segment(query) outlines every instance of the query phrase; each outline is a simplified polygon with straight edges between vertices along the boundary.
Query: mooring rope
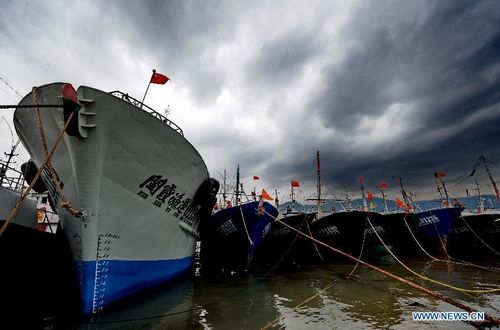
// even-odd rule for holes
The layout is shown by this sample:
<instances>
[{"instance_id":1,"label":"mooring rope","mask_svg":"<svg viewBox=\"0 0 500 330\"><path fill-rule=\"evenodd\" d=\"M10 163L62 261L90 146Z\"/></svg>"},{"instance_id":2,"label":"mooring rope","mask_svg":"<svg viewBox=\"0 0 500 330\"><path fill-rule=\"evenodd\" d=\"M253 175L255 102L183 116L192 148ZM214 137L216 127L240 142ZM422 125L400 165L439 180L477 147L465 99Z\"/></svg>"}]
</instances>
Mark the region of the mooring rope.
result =
<instances>
[{"instance_id":1,"label":"mooring rope","mask_svg":"<svg viewBox=\"0 0 500 330\"><path fill-rule=\"evenodd\" d=\"M288 254L291 249L295 243L298 238L299 234L297 233L295 233L295 235L292 241L288 247L278 261L268 270L267 274L269 274L277 268ZM306 221L306 218L304 214L303 217L301 224L299 228L299 231L302 231L303 226Z\"/></svg>"},{"instance_id":2,"label":"mooring rope","mask_svg":"<svg viewBox=\"0 0 500 330\"><path fill-rule=\"evenodd\" d=\"M51 176L51 179L61 199L60 205L67 210L70 214L76 218L85 218L85 213L77 210L72 207L70 202L66 198L63 193L57 178L57 176L53 167L50 158L46 165L48 169ZM32 96L36 109L37 121L43 148L46 157L48 153L48 148L44 132L40 110L38 103L37 89L34 86L32 92Z\"/></svg>"},{"instance_id":3,"label":"mooring rope","mask_svg":"<svg viewBox=\"0 0 500 330\"><path fill-rule=\"evenodd\" d=\"M319 257L322 262L324 261L324 259L319 250L315 242L313 240L313 245ZM306 221L307 228L310 236L313 237L312 232L310 228L309 223ZM305 215L304 216L305 218Z\"/></svg>"},{"instance_id":4,"label":"mooring rope","mask_svg":"<svg viewBox=\"0 0 500 330\"><path fill-rule=\"evenodd\" d=\"M401 260L397 258L394 254L387 246L380 236L375 232L375 234L379 240L385 248L398 263L411 273L416 276L424 280L446 287L453 290L461 292L478 293L493 293L500 292L500 288L496 289L479 290L475 289L466 289L458 287L439 281L429 278L416 272L404 264ZM375 231L375 230L370 220L368 218L367 220L371 228Z\"/></svg>"},{"instance_id":5,"label":"mooring rope","mask_svg":"<svg viewBox=\"0 0 500 330\"><path fill-rule=\"evenodd\" d=\"M438 238L440 242L441 246L442 249L448 258L450 258L450 257L447 250L446 245L446 244L443 240L439 231L437 227L437 222L434 222L432 223L436 232ZM429 210L429 212L432 216L433 215L432 210ZM434 216L437 217L439 221L442 221L438 218L440 217Z\"/></svg>"},{"instance_id":6,"label":"mooring rope","mask_svg":"<svg viewBox=\"0 0 500 330\"><path fill-rule=\"evenodd\" d=\"M427 252L427 251L420 243L409 226L406 220L407 216L408 218L409 213L406 213L403 218L403 222L404 222L407 229L410 233L413 239L421 250L430 258L435 261L448 263L449 262L459 265L467 266L481 269L493 272L499 272L498 270L487 267L482 266L454 258L448 255L449 259L449 260L438 259Z\"/></svg>"},{"instance_id":7,"label":"mooring rope","mask_svg":"<svg viewBox=\"0 0 500 330\"><path fill-rule=\"evenodd\" d=\"M362 243L359 256L358 259L360 260L362 257L363 252L365 243L366 236L367 230L367 222L364 222L365 226ZM351 277L357 268L359 264L359 262L357 261L354 267L351 271L346 277ZM368 214L366 218L368 221Z\"/></svg>"},{"instance_id":8,"label":"mooring rope","mask_svg":"<svg viewBox=\"0 0 500 330\"><path fill-rule=\"evenodd\" d=\"M470 226L467 222L463 216L458 217L464 222L472 233L488 248L497 255L500 255L500 253L498 252L484 241Z\"/></svg>"},{"instance_id":9,"label":"mooring rope","mask_svg":"<svg viewBox=\"0 0 500 330\"><path fill-rule=\"evenodd\" d=\"M21 197L0 230L0 236L2 236L8 226L12 221L18 213L25 199L33 187L37 180L40 176L44 167L49 161L53 155L65 132L75 112L71 112L69 116L54 145L47 156L45 158L37 172L34 177L31 183L22 195Z\"/></svg>"},{"instance_id":10,"label":"mooring rope","mask_svg":"<svg viewBox=\"0 0 500 330\"><path fill-rule=\"evenodd\" d=\"M249 243L252 245L254 244L249 234L246 224L244 216L241 205L239 205L240 212L244 227Z\"/></svg>"},{"instance_id":11,"label":"mooring rope","mask_svg":"<svg viewBox=\"0 0 500 330\"><path fill-rule=\"evenodd\" d=\"M364 261L354 257L347 253L337 249L304 233L299 233L302 235L310 239L315 240L319 244L345 257L354 261L357 261L373 270L378 272L388 277L398 281L432 296L438 299L453 305L466 311L470 312L478 312L470 307L444 295L440 293L416 284L411 281L393 274L389 272L368 263ZM500 319L485 313L485 319L497 325L500 325ZM269 215L290 228L294 231L294 228L290 226L266 212Z\"/></svg>"}]
</instances>

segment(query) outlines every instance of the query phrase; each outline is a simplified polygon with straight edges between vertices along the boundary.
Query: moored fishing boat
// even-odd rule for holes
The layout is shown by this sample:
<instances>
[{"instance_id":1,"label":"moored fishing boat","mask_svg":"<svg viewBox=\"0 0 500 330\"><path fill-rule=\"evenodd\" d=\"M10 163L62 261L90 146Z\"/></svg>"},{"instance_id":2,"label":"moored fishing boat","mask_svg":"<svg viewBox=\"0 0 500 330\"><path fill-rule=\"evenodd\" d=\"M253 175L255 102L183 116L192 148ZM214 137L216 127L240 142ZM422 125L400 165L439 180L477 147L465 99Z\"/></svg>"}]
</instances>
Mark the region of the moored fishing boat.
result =
<instances>
[{"instance_id":1,"label":"moored fishing boat","mask_svg":"<svg viewBox=\"0 0 500 330\"><path fill-rule=\"evenodd\" d=\"M318 150L316 154L317 174L317 198L311 200L317 201L317 213L315 218L311 225L313 237L330 246L356 257L374 257L385 253L385 248L380 247L380 241L377 236L385 233L383 220L380 214L371 210L367 203L364 190L364 177L360 177L359 181L363 199L363 206L359 209L353 209L348 193L345 200L335 199L334 201L339 202L342 209L338 210L334 206L329 213L323 213L321 205L329 200L321 198L321 177L320 154ZM319 244L320 248L320 255L326 257L326 259L339 257L339 255L323 245ZM370 192L369 197L370 202L373 197ZM347 202L347 207L343 205L344 200ZM373 227L369 226L369 219Z\"/></svg>"},{"instance_id":2,"label":"moored fishing boat","mask_svg":"<svg viewBox=\"0 0 500 330\"><path fill-rule=\"evenodd\" d=\"M454 256L458 255L476 258L480 258L490 256L500 256L500 210L496 209L486 209L478 180L475 177L475 182L477 194L477 207L473 210L464 211L461 216L455 223L450 234L450 254ZM484 156L480 156L470 175L472 177L476 172L476 167L482 163L497 197L500 201L500 193Z\"/></svg>"},{"instance_id":3,"label":"moored fishing boat","mask_svg":"<svg viewBox=\"0 0 500 330\"><path fill-rule=\"evenodd\" d=\"M367 223L366 219L370 212L366 210L356 210L349 208L339 211L333 210L326 214L322 212L321 206L326 200L321 198L321 176L320 155L318 150L316 154L317 174L317 199L311 199L317 201L317 214L311 225L312 236L325 244L357 257L363 252L365 248L364 244L367 231ZM320 254L327 259L336 258L340 256L321 244L320 250Z\"/></svg>"},{"instance_id":4,"label":"moored fishing boat","mask_svg":"<svg viewBox=\"0 0 500 330\"><path fill-rule=\"evenodd\" d=\"M341 251L357 257L367 248L363 245L366 239L367 222L366 219L369 213L361 210L344 210L346 211L333 212L318 218L314 220L311 226L313 237L324 243ZM325 247L321 246L322 255L328 259L337 258L340 256Z\"/></svg>"},{"instance_id":5,"label":"moored fishing boat","mask_svg":"<svg viewBox=\"0 0 500 330\"><path fill-rule=\"evenodd\" d=\"M8 283L2 290L1 300L2 310L2 318L0 322L5 328L11 324L15 327L26 328L44 328L43 320L51 317L56 314L61 316L59 321L63 323L74 316L74 311L70 306L74 307L78 302L76 283L72 272L71 259L66 241L61 237L53 233L42 231L39 222L40 214L37 208L37 199L30 192L21 204L22 195L26 192L25 182L20 171L9 166L10 158L14 153L17 143L8 155L8 160L0 166L0 264L2 265L0 273L0 283ZM11 219L12 212L16 210L17 214ZM57 286L52 285L56 281Z\"/></svg>"},{"instance_id":6,"label":"moored fishing boat","mask_svg":"<svg viewBox=\"0 0 500 330\"><path fill-rule=\"evenodd\" d=\"M251 264L255 252L269 231L279 212L276 207L262 199L244 202L240 198L245 193L241 190L239 175L239 166L238 164L236 187L233 201L224 200L221 207L215 210L208 220L202 224L201 233L201 251L202 269L207 273L235 273L247 271Z\"/></svg>"},{"instance_id":7,"label":"moored fishing boat","mask_svg":"<svg viewBox=\"0 0 500 330\"><path fill-rule=\"evenodd\" d=\"M428 253L433 256L448 257L447 246L448 238L453 224L460 215L464 207L457 205L454 206L450 205L445 185L442 177L446 175L442 172L435 172L434 176L437 180L439 177L446 197L442 197L442 201L443 207L415 211L415 206L419 208L418 204L414 203L403 187L402 180L400 177L401 190L403 195L404 201L396 200L396 204L400 207L406 210L406 212L399 213L401 221L406 221L405 227L412 238L414 243L410 241L409 244L413 247L415 242L419 249L415 254ZM436 180L438 191L441 195L441 189ZM407 248L402 250L408 250Z\"/></svg>"},{"instance_id":8,"label":"moored fishing boat","mask_svg":"<svg viewBox=\"0 0 500 330\"><path fill-rule=\"evenodd\" d=\"M211 210L213 189L204 161L196 150L185 138L181 129L168 119L124 93L118 92L107 93L93 88L82 86L76 92L70 84L53 83L36 88L22 99L14 115L14 122L17 133L37 167L42 166L48 153L47 146L54 146L64 125L68 124L64 138L42 171L42 177L59 217L60 229L69 243L78 276L83 314L97 313L109 304L150 287L178 277L191 268L200 217Z\"/></svg>"},{"instance_id":9,"label":"moored fishing boat","mask_svg":"<svg viewBox=\"0 0 500 330\"><path fill-rule=\"evenodd\" d=\"M473 258L483 258L489 256L500 256L500 210L483 210L476 213L468 211L464 211L456 221L450 233L449 242L449 253L453 256L465 256Z\"/></svg>"},{"instance_id":10,"label":"moored fishing boat","mask_svg":"<svg viewBox=\"0 0 500 330\"><path fill-rule=\"evenodd\" d=\"M10 151L7 155L7 160L1 163L0 172L0 221L4 221L7 220L21 198L21 193L24 188L21 172L15 169L10 166L11 160L20 141L13 145ZM27 198L22 205L20 205L18 212L11 223L28 228L35 229L37 225L36 214L37 216L37 205L35 199ZM8 173L14 173L9 176Z\"/></svg>"},{"instance_id":11,"label":"moored fishing boat","mask_svg":"<svg viewBox=\"0 0 500 330\"><path fill-rule=\"evenodd\" d=\"M460 215L463 209L462 207L456 206L452 206L450 207L436 208L415 213L412 216L416 229L415 234L416 238L423 248L432 255L436 256L447 257L447 244L451 229L454 223Z\"/></svg>"},{"instance_id":12,"label":"moored fishing boat","mask_svg":"<svg viewBox=\"0 0 500 330\"><path fill-rule=\"evenodd\" d=\"M321 257L315 243L304 235L311 236L310 226L315 217L316 213L304 212L294 199L294 185L298 185L298 181L292 181L291 186L291 196L292 200L287 204L284 212L280 212L277 221L273 222L269 232L262 244L256 252L254 266L259 269L266 272L271 270L278 269L297 268L310 263L318 257Z\"/></svg>"}]
</instances>

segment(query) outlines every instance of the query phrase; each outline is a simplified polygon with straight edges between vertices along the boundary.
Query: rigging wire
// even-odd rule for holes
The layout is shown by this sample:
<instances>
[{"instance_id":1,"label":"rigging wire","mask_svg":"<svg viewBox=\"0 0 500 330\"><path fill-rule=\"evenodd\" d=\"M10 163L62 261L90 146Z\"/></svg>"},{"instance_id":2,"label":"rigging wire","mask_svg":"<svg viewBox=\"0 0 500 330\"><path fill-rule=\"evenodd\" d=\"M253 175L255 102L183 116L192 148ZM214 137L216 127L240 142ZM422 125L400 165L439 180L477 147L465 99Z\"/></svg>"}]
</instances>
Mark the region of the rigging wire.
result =
<instances>
[{"instance_id":1,"label":"rigging wire","mask_svg":"<svg viewBox=\"0 0 500 330\"><path fill-rule=\"evenodd\" d=\"M5 80L0 76L0 80L15 93L22 99L24 97L15 89Z\"/></svg>"}]
</instances>

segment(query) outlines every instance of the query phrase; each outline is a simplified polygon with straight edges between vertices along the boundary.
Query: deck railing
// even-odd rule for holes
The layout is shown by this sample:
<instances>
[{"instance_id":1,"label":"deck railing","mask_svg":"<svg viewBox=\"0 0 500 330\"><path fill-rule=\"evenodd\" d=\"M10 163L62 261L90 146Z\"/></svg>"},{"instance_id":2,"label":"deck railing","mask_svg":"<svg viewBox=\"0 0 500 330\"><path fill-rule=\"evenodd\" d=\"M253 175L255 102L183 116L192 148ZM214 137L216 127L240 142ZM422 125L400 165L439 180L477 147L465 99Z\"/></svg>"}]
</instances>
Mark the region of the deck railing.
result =
<instances>
[{"instance_id":1,"label":"deck railing","mask_svg":"<svg viewBox=\"0 0 500 330\"><path fill-rule=\"evenodd\" d=\"M125 101L146 112L158 119L173 129L177 132L183 137L183 132L181 128L173 122L168 119L164 116L159 113L148 106L144 104L141 104L141 102L127 94L120 91L111 91L110 94Z\"/></svg>"}]
</instances>

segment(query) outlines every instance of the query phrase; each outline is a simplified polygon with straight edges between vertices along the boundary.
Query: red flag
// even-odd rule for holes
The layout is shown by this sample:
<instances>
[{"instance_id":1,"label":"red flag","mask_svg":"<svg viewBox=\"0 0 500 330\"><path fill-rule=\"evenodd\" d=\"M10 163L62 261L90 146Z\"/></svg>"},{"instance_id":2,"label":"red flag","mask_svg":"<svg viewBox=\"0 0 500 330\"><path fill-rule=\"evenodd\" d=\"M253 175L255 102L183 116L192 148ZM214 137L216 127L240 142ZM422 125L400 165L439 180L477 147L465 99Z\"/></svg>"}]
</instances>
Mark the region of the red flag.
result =
<instances>
[{"instance_id":1,"label":"red flag","mask_svg":"<svg viewBox=\"0 0 500 330\"><path fill-rule=\"evenodd\" d=\"M406 204L398 198L396 198L396 206L399 208L406 208Z\"/></svg>"},{"instance_id":2,"label":"red flag","mask_svg":"<svg viewBox=\"0 0 500 330\"><path fill-rule=\"evenodd\" d=\"M259 176L253 176L253 180L259 180L260 179Z\"/></svg>"},{"instance_id":3,"label":"red flag","mask_svg":"<svg viewBox=\"0 0 500 330\"><path fill-rule=\"evenodd\" d=\"M292 180L291 181L291 187L300 187L300 185L298 181Z\"/></svg>"},{"instance_id":4,"label":"red flag","mask_svg":"<svg viewBox=\"0 0 500 330\"><path fill-rule=\"evenodd\" d=\"M262 199L267 200L271 200L272 202L273 198L263 189L262 188L262 193L261 195Z\"/></svg>"},{"instance_id":5,"label":"red flag","mask_svg":"<svg viewBox=\"0 0 500 330\"><path fill-rule=\"evenodd\" d=\"M378 186L380 190L388 189L388 184L384 182L381 182Z\"/></svg>"},{"instance_id":6,"label":"red flag","mask_svg":"<svg viewBox=\"0 0 500 330\"><path fill-rule=\"evenodd\" d=\"M163 84L167 83L168 79L169 80L171 79L166 76L166 75L161 74L154 71L151 78L150 83L159 84Z\"/></svg>"},{"instance_id":7,"label":"red flag","mask_svg":"<svg viewBox=\"0 0 500 330\"><path fill-rule=\"evenodd\" d=\"M444 172L434 172L434 177L437 178L446 177L446 173Z\"/></svg>"},{"instance_id":8,"label":"red flag","mask_svg":"<svg viewBox=\"0 0 500 330\"><path fill-rule=\"evenodd\" d=\"M365 178L362 176L360 176L359 179L360 184L364 184Z\"/></svg>"},{"instance_id":9,"label":"red flag","mask_svg":"<svg viewBox=\"0 0 500 330\"><path fill-rule=\"evenodd\" d=\"M367 197L369 201L372 201L373 199L373 194L371 192L367 192L368 197Z\"/></svg>"}]
</instances>

